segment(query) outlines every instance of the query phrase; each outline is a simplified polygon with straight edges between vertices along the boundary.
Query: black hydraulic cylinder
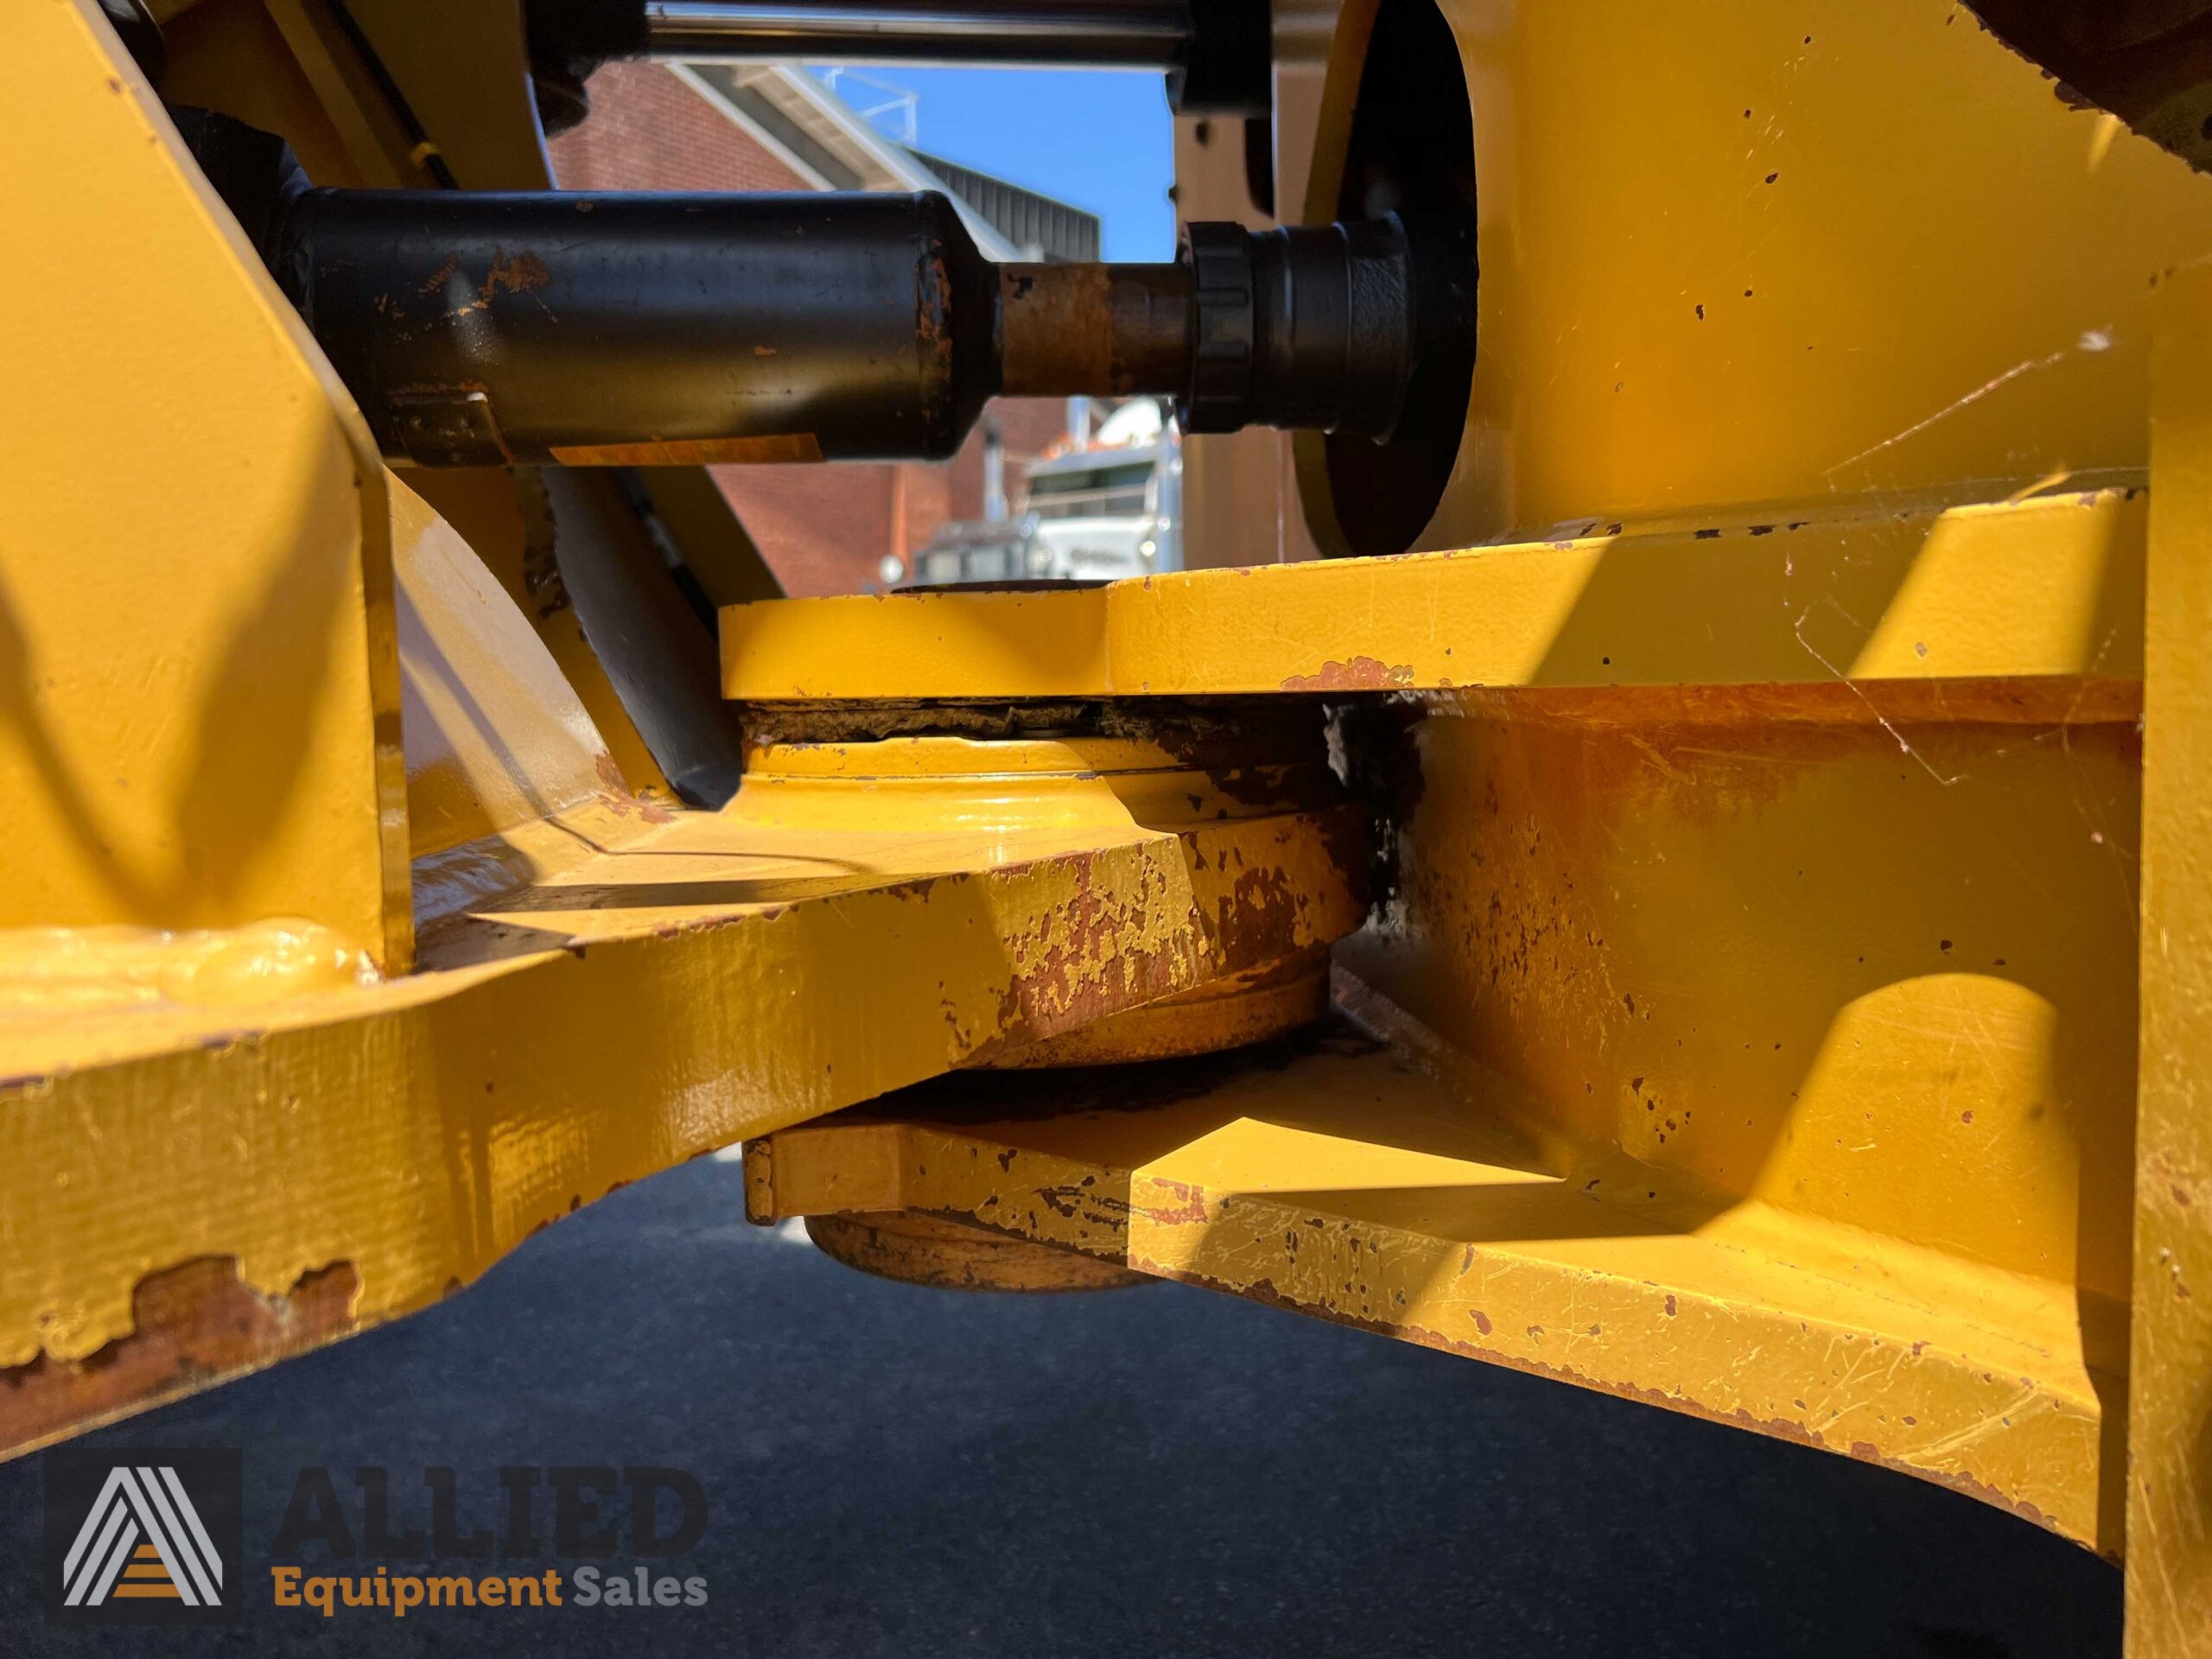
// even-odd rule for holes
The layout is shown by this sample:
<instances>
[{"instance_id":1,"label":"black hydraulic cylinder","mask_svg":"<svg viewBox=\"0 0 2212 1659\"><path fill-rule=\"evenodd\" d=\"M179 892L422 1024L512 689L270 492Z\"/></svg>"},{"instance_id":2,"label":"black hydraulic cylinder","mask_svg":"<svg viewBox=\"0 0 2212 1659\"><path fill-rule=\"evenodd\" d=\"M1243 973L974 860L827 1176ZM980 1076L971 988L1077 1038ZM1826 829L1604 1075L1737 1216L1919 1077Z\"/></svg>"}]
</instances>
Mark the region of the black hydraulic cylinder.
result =
<instances>
[{"instance_id":1,"label":"black hydraulic cylinder","mask_svg":"<svg viewBox=\"0 0 2212 1659\"><path fill-rule=\"evenodd\" d=\"M552 462L600 465L944 457L953 454L996 385L990 356L995 295L991 270L942 195L566 194L315 191L295 201L271 254L276 272L361 405L385 451L433 466Z\"/></svg>"},{"instance_id":2,"label":"black hydraulic cylinder","mask_svg":"<svg viewBox=\"0 0 2212 1659\"><path fill-rule=\"evenodd\" d=\"M1389 438L1397 430L1417 365L1458 364L1460 403L1443 410L1454 442L1473 346L1472 238L1463 231L1411 232L1396 220L1249 233L1232 226L1194 226L1185 259L1161 264L995 264L985 259L944 196L303 191L288 194L259 230L270 265L357 399L385 454L425 465L632 465L950 457L992 396L1159 395L1176 397L1190 430L1221 431L1262 423Z\"/></svg>"}]
</instances>

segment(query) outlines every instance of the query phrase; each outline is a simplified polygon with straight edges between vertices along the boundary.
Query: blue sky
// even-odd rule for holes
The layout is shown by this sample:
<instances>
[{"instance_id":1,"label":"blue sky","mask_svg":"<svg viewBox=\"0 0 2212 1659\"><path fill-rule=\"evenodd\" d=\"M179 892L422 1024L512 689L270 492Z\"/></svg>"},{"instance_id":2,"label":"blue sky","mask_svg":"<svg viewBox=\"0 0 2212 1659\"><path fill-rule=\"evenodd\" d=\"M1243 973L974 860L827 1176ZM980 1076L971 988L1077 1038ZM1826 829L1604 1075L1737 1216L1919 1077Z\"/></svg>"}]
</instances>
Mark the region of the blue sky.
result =
<instances>
[{"instance_id":1,"label":"blue sky","mask_svg":"<svg viewBox=\"0 0 2212 1659\"><path fill-rule=\"evenodd\" d=\"M1167 260L1174 256L1173 212L1166 194L1173 175L1172 130L1161 74L1148 73L919 68L881 63L857 67L868 77L918 94L918 148L1098 213L1103 220L1103 257L1110 260ZM849 81L839 89L848 102L863 109L880 94Z\"/></svg>"}]
</instances>

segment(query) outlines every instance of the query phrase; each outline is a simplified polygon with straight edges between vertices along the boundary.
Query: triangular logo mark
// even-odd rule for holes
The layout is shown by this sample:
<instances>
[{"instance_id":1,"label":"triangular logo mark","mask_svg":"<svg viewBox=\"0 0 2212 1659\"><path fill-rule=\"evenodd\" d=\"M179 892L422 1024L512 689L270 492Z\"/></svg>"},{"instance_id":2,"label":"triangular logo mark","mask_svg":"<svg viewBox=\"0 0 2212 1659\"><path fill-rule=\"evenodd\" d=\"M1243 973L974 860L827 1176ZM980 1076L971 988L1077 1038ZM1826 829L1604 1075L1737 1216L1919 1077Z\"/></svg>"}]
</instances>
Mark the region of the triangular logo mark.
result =
<instances>
[{"instance_id":1,"label":"triangular logo mark","mask_svg":"<svg viewBox=\"0 0 2212 1659\"><path fill-rule=\"evenodd\" d=\"M62 1571L67 1607L98 1607L112 1599L171 1599L188 1607L213 1608L222 1605L223 1563L173 1466L124 1465L111 1469L64 1559Z\"/></svg>"}]
</instances>

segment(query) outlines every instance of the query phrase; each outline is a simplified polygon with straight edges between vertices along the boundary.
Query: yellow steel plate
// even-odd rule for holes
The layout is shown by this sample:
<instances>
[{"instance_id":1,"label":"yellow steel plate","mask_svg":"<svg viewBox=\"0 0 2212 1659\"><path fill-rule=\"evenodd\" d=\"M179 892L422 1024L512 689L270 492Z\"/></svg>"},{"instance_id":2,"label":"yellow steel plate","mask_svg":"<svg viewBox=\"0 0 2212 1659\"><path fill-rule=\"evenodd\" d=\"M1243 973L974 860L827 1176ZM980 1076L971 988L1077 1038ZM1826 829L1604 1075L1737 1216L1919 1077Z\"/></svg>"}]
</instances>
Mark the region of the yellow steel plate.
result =
<instances>
[{"instance_id":1,"label":"yellow steel plate","mask_svg":"<svg viewBox=\"0 0 2212 1659\"><path fill-rule=\"evenodd\" d=\"M1080 1084L1001 1074L944 1079L852 1115L780 1132L747 1148L747 1205L753 1217L918 1209L1391 1336L1878 1462L1992 1502L2084 1543L2117 1544L2097 1531L2101 1382L2087 1369L2071 1289L1724 1194L1605 1147L1532 1139L1497 1079L1448 1089L1392 1050L1346 1031L1255 1052L1095 1076Z\"/></svg>"},{"instance_id":2,"label":"yellow steel plate","mask_svg":"<svg viewBox=\"0 0 2212 1659\"><path fill-rule=\"evenodd\" d=\"M722 611L723 690L736 700L1046 697L1493 688L1569 688L2139 678L2145 502L2139 488L2127 486L1942 510L1921 500L1746 513L1646 528L1591 524L1556 540L1413 556L1192 572L1058 593L935 593L753 602Z\"/></svg>"}]
</instances>

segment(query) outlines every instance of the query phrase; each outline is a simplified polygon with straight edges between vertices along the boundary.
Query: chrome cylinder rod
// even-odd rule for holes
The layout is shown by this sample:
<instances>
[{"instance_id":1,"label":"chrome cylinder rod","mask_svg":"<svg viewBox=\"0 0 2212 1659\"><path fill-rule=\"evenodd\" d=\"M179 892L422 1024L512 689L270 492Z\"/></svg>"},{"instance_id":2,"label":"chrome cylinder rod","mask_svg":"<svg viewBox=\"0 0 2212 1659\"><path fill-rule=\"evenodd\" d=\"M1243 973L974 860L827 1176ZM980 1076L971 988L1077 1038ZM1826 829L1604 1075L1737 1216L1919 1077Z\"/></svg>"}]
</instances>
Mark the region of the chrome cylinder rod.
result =
<instances>
[{"instance_id":1,"label":"chrome cylinder rod","mask_svg":"<svg viewBox=\"0 0 2212 1659\"><path fill-rule=\"evenodd\" d=\"M893 0L812 0L808 3L762 3L756 0L648 0L644 11L650 52L656 57L696 61L823 60L988 64L1160 70L1179 69L1188 59L1193 25L1190 0L925 0L918 4Z\"/></svg>"}]
</instances>

